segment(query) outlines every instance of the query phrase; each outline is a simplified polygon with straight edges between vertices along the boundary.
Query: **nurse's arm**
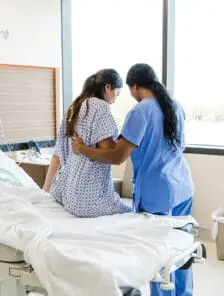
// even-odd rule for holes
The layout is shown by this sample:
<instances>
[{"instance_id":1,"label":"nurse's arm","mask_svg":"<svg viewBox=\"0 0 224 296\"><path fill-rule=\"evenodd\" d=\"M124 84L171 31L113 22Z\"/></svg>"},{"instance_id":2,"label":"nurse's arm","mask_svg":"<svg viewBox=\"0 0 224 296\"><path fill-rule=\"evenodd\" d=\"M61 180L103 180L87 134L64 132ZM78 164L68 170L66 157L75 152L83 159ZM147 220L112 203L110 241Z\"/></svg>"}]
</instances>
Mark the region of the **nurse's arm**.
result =
<instances>
[{"instance_id":1,"label":"nurse's arm","mask_svg":"<svg viewBox=\"0 0 224 296\"><path fill-rule=\"evenodd\" d=\"M116 143L112 138L108 138L106 139L105 139L101 141L98 143L97 143L96 147L102 149L114 149L116 145Z\"/></svg>"},{"instance_id":2,"label":"nurse's arm","mask_svg":"<svg viewBox=\"0 0 224 296\"><path fill-rule=\"evenodd\" d=\"M136 146L122 137L120 137L116 145L113 149L102 149L85 146L81 140L78 140L72 141L72 144L73 152L77 153L77 152L93 160L117 165L119 165L127 160L133 150Z\"/></svg>"}]
</instances>

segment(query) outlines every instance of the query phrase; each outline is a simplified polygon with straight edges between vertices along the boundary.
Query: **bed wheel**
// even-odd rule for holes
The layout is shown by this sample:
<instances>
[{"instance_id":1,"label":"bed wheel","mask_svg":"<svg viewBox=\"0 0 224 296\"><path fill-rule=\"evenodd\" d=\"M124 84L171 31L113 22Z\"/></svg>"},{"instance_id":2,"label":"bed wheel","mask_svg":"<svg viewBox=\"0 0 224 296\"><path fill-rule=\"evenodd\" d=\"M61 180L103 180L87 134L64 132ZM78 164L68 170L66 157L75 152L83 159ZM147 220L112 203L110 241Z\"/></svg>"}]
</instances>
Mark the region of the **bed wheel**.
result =
<instances>
[{"instance_id":1,"label":"bed wheel","mask_svg":"<svg viewBox=\"0 0 224 296\"><path fill-rule=\"evenodd\" d=\"M124 296L141 296L142 295L140 290L138 289L133 289L129 290L126 294L125 292Z\"/></svg>"}]
</instances>

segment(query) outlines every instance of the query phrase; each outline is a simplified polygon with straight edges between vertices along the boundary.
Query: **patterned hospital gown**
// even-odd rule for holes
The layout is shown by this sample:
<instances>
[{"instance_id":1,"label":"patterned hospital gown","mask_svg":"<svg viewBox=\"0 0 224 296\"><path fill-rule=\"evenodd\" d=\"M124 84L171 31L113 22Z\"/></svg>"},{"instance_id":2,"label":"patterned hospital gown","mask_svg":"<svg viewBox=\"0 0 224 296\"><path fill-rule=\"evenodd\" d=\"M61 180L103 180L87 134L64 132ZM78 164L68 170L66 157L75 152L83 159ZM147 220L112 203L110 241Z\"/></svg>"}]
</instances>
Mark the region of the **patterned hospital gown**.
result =
<instances>
[{"instance_id":1,"label":"patterned hospital gown","mask_svg":"<svg viewBox=\"0 0 224 296\"><path fill-rule=\"evenodd\" d=\"M75 155L71 150L71 140L65 136L66 124L65 118L60 127L54 155L55 153L60 159L62 168L52 186L51 193L56 200L64 206L67 211L78 217L93 217L129 212L133 209L121 200L119 195L114 190L112 178L112 169L111 165L91 160L81 155ZM117 139L117 127L110 110L108 103L97 98L89 98L88 103L84 102L81 107L76 125L76 130L86 145L95 147L95 145L104 139L111 137Z\"/></svg>"}]
</instances>

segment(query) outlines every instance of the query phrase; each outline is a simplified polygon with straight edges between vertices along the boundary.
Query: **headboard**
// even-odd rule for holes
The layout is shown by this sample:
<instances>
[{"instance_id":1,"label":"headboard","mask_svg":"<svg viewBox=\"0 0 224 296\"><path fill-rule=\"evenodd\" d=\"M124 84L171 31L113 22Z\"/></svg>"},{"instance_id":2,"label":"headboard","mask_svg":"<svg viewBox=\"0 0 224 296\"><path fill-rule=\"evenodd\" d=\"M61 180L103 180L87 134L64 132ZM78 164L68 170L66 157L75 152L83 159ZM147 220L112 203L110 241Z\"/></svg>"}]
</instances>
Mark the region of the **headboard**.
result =
<instances>
[{"instance_id":1,"label":"headboard","mask_svg":"<svg viewBox=\"0 0 224 296\"><path fill-rule=\"evenodd\" d=\"M0 64L0 118L3 122L5 135L8 143L15 143L26 142L30 140L39 141L52 140L56 138L56 134L59 121L59 84L59 68L53 68L26 66L6 65Z\"/></svg>"}]
</instances>

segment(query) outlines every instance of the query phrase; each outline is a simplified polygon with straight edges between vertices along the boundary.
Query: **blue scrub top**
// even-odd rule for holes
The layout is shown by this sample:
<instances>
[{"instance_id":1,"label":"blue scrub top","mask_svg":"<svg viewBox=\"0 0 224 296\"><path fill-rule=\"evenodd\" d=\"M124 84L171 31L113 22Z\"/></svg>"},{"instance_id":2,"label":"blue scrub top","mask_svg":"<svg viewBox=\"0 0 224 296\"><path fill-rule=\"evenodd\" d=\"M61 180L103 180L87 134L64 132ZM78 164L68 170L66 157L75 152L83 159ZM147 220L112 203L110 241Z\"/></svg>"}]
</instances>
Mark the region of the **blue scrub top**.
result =
<instances>
[{"instance_id":1,"label":"blue scrub top","mask_svg":"<svg viewBox=\"0 0 224 296\"><path fill-rule=\"evenodd\" d=\"M156 213L172 209L181 203L194 196L194 188L189 168L184 158L183 153L185 147L184 134L184 123L185 117L184 112L180 105L174 101L178 123L178 130L181 141L181 145L175 150L169 146L164 136L163 127L163 121L164 117L159 105L155 98L141 100L128 114L121 132L121 136L137 146L132 153L131 157L133 165L133 170L134 176L133 180L134 188L134 207L137 212L141 210L152 213Z\"/></svg>"}]
</instances>

